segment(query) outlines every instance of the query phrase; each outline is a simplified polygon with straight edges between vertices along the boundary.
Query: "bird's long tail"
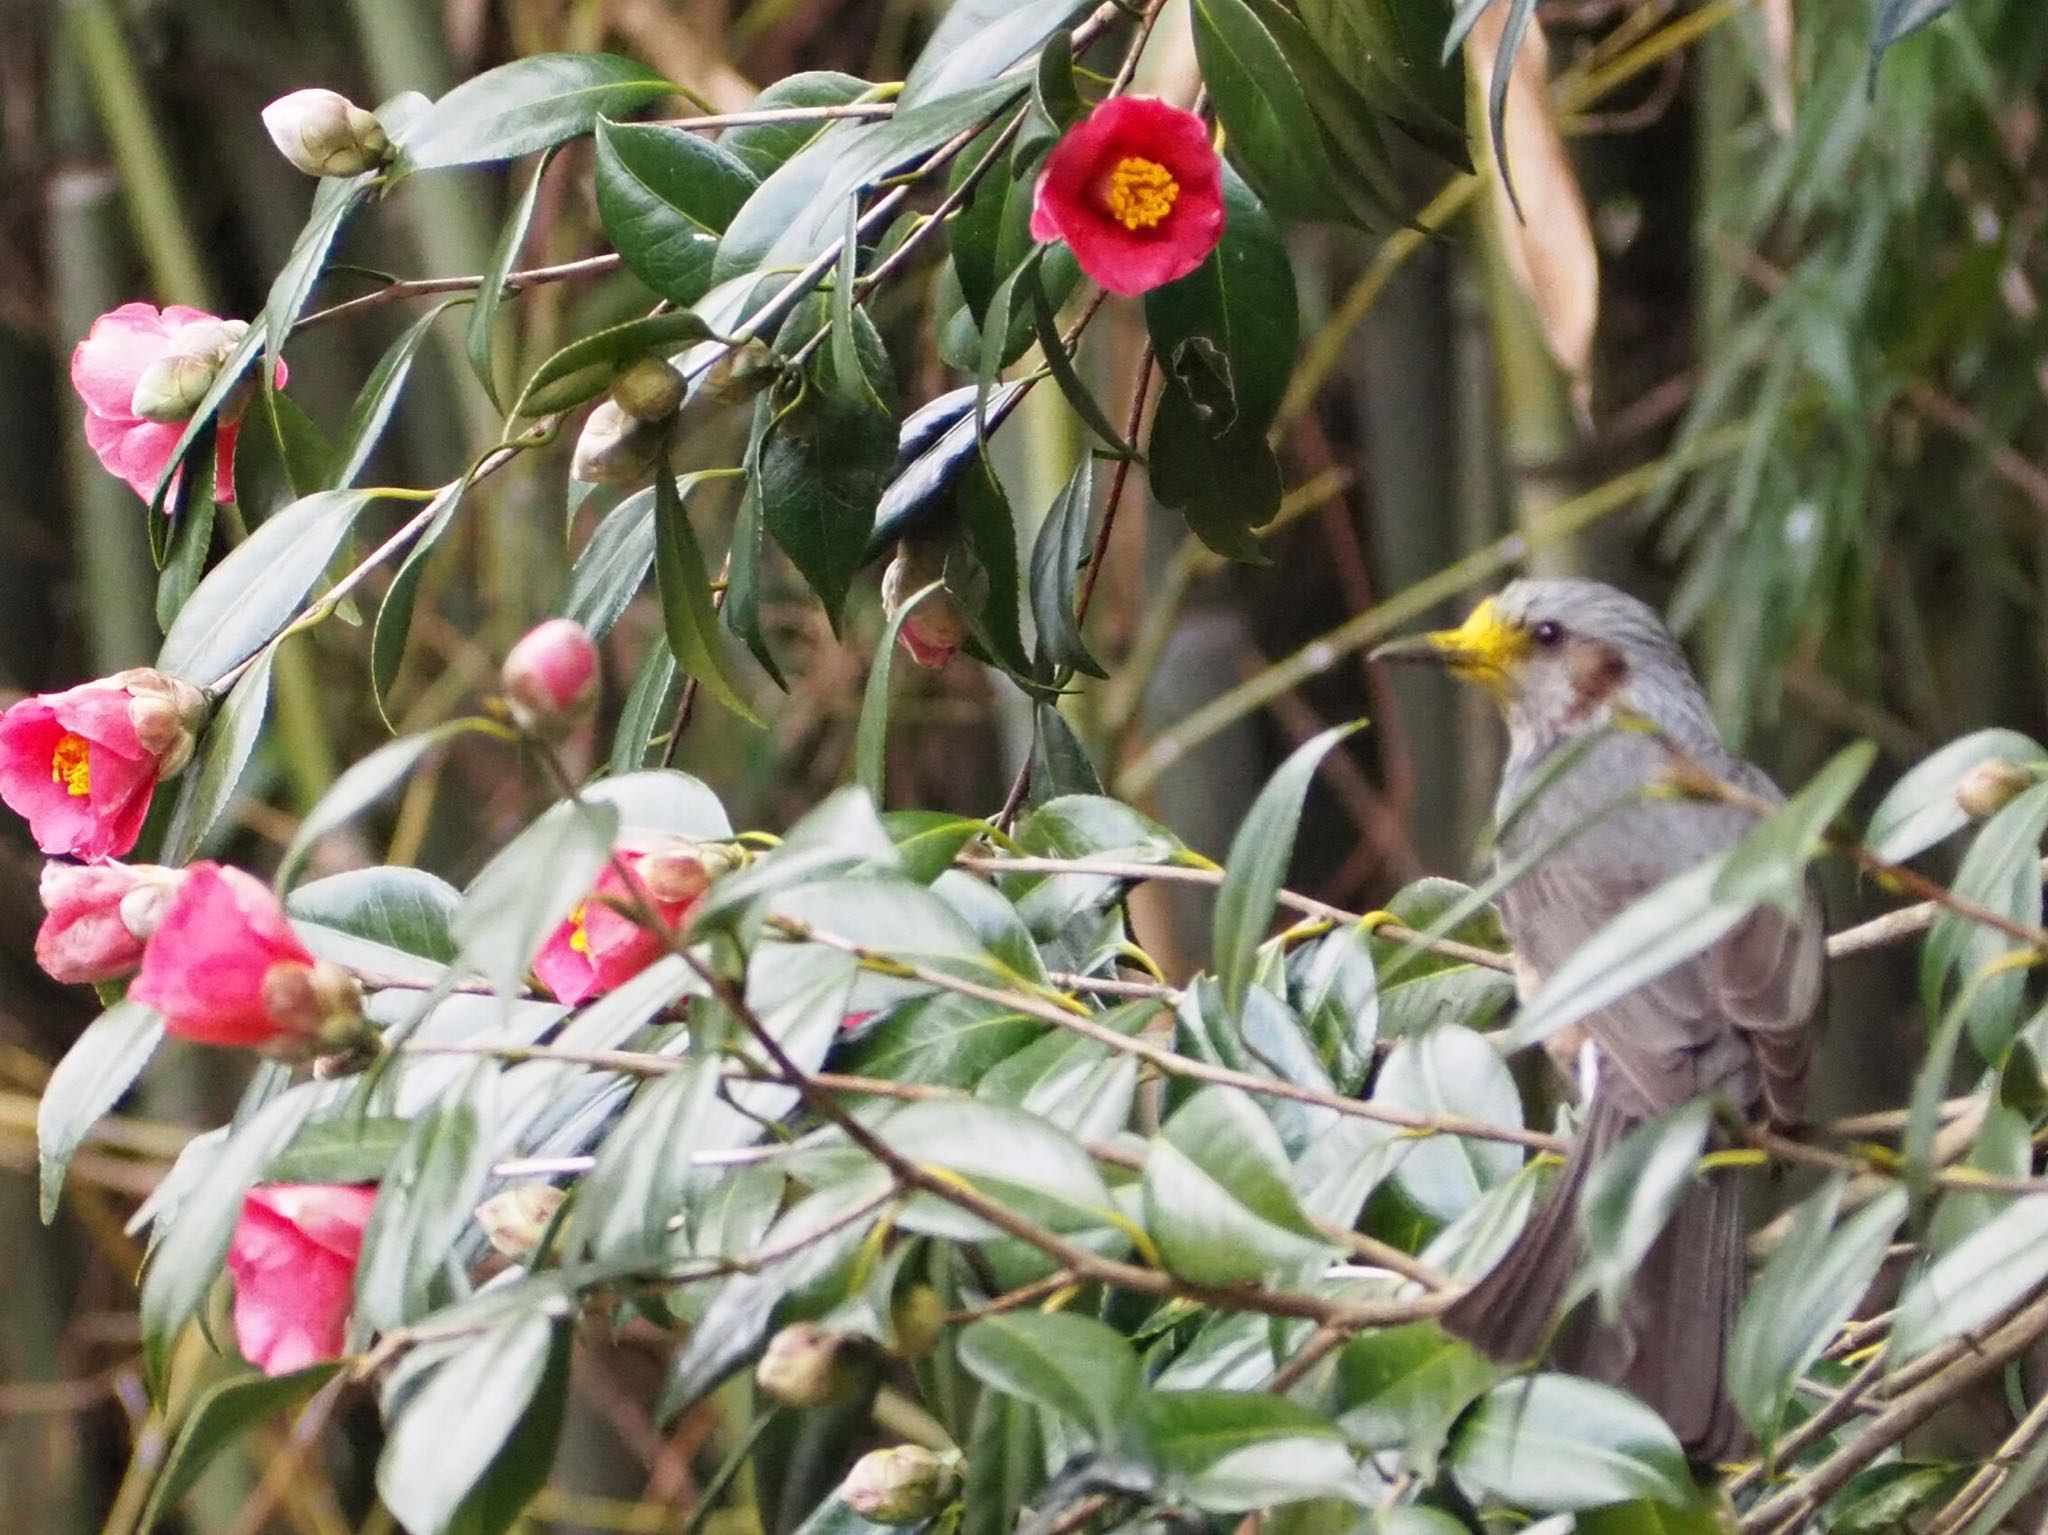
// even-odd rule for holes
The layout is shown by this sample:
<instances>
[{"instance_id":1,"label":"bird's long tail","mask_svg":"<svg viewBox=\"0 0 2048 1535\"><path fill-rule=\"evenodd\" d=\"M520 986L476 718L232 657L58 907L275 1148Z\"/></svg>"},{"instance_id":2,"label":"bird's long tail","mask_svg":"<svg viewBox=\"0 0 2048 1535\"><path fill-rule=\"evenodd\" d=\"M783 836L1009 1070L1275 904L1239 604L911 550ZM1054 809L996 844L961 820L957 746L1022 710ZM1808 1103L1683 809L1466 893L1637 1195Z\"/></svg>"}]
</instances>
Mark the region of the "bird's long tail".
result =
<instances>
[{"instance_id":1,"label":"bird's long tail","mask_svg":"<svg viewBox=\"0 0 2048 1535\"><path fill-rule=\"evenodd\" d=\"M1602 1103L1596 1094L1589 1116L1553 1188L1500 1262L1440 1317L1445 1329L1496 1360L1519 1363L1535 1358L1556 1337L1553 1361L1560 1368L1619 1386L1656 1408L1673 1427L1691 1459L1704 1465L1736 1458L1744 1433L1724 1388L1725 1354L1740 1292L1743 1244L1739 1190L1724 1176L1711 1176L1692 1183L1639 1268L1615 1321L1584 1315L1560 1330L1556 1324L1584 1255L1577 1210L1587 1173L1634 1125L1625 1113Z\"/></svg>"}]
</instances>

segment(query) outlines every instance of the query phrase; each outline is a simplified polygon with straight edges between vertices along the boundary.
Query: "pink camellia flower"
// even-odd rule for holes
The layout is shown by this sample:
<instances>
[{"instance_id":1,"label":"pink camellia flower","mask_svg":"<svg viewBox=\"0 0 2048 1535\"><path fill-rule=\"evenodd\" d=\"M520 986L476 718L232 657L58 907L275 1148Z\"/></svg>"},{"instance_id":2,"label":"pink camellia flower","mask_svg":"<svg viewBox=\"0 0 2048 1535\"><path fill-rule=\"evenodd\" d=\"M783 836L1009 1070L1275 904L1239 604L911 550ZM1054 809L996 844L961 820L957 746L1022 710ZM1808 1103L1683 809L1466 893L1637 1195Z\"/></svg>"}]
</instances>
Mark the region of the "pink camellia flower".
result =
<instances>
[{"instance_id":1,"label":"pink camellia flower","mask_svg":"<svg viewBox=\"0 0 2048 1535\"><path fill-rule=\"evenodd\" d=\"M725 867L722 853L676 837L636 850L620 848L617 863L607 865L589 894L549 938L534 962L535 974L558 1001L573 1006L622 985L648 967L666 951L664 942L633 914L642 903L650 904L671 929L684 925L713 877ZM638 895L621 874L618 864L623 864L638 888Z\"/></svg>"},{"instance_id":2,"label":"pink camellia flower","mask_svg":"<svg viewBox=\"0 0 2048 1535\"><path fill-rule=\"evenodd\" d=\"M0 714L0 800L25 818L41 851L95 860L125 854L137 841L158 780L175 774L189 758L207 710L204 695L192 685L148 669L136 669L58 693L27 698Z\"/></svg>"},{"instance_id":3,"label":"pink camellia flower","mask_svg":"<svg viewBox=\"0 0 2048 1535\"><path fill-rule=\"evenodd\" d=\"M225 360L246 333L246 322L222 320L197 309L175 305L160 310L145 302L131 302L101 316L72 354L71 380L85 407L84 428L87 441L105 468L128 483L146 501L152 497L185 427ZM237 425L224 413L216 441L215 499L224 503L234 500L232 468ZM280 360L275 381L283 388L288 374Z\"/></svg>"},{"instance_id":4,"label":"pink camellia flower","mask_svg":"<svg viewBox=\"0 0 2048 1535\"><path fill-rule=\"evenodd\" d=\"M342 1356L355 1270L376 1192L372 1186L275 1184L256 1188L247 1193L231 1243L227 1264L234 1283L233 1322L240 1352L268 1376L283 1375Z\"/></svg>"},{"instance_id":5,"label":"pink camellia flower","mask_svg":"<svg viewBox=\"0 0 2048 1535\"><path fill-rule=\"evenodd\" d=\"M352 978L332 964L316 960L294 933L281 905L266 885L243 871L211 862L191 865L144 950L140 971L128 995L160 1011L168 1033L204 1044L255 1049L286 1058L341 1049L361 1038L360 996Z\"/></svg>"},{"instance_id":6,"label":"pink camellia flower","mask_svg":"<svg viewBox=\"0 0 2048 1535\"><path fill-rule=\"evenodd\" d=\"M43 868L39 892L46 914L35 941L36 962L55 980L73 984L109 981L133 972L139 965L146 940L154 933L184 871L157 866L110 863L79 865L51 862Z\"/></svg>"},{"instance_id":7,"label":"pink camellia flower","mask_svg":"<svg viewBox=\"0 0 2048 1535\"><path fill-rule=\"evenodd\" d=\"M1066 240L1083 271L1104 288L1123 295L1141 294L1184 276L1200 265L1221 239L1225 218L1219 158L1200 117L1154 97L1112 96L1055 144L1037 181L1030 230L1036 241Z\"/></svg>"},{"instance_id":8,"label":"pink camellia flower","mask_svg":"<svg viewBox=\"0 0 2048 1535\"><path fill-rule=\"evenodd\" d=\"M508 652L501 671L501 687L516 723L523 729L557 737L573 727L595 704L598 691L600 657L595 644L584 627L569 618L554 618L534 627Z\"/></svg>"}]
</instances>

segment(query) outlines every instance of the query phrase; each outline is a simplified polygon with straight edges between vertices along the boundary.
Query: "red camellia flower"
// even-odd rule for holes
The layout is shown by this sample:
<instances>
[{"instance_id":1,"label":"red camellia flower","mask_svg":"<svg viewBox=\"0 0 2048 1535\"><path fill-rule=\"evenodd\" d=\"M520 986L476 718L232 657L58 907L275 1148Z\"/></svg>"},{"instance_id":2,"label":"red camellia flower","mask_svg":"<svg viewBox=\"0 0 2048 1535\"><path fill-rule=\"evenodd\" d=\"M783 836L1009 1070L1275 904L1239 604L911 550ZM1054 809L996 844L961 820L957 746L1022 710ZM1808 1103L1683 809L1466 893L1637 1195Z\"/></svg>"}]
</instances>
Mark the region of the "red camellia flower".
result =
<instances>
[{"instance_id":1,"label":"red camellia flower","mask_svg":"<svg viewBox=\"0 0 2048 1535\"><path fill-rule=\"evenodd\" d=\"M618 857L638 888L638 898L616 864L608 864L588 895L550 937L535 960L534 972L556 1000L572 1006L618 987L647 968L665 952L665 943L630 914L642 900L650 903L671 928L683 925L706 889L714 871L701 848L682 839L670 839L639 850L621 849Z\"/></svg>"},{"instance_id":2,"label":"red camellia flower","mask_svg":"<svg viewBox=\"0 0 2048 1535\"><path fill-rule=\"evenodd\" d=\"M1030 232L1037 241L1066 240L1084 273L1105 288L1123 295L1142 294L1184 276L1198 267L1220 240L1225 220L1219 160L1206 127L1198 116L1154 97L1112 96L1056 143L1036 184Z\"/></svg>"},{"instance_id":3,"label":"red camellia flower","mask_svg":"<svg viewBox=\"0 0 2048 1535\"><path fill-rule=\"evenodd\" d=\"M139 965L146 941L154 931L184 872L159 866L107 863L82 866L52 862L44 867L39 890L46 914L35 941L36 962L56 980L75 984L108 981L130 973Z\"/></svg>"},{"instance_id":4,"label":"red camellia flower","mask_svg":"<svg viewBox=\"0 0 2048 1535\"><path fill-rule=\"evenodd\" d=\"M340 1356L344 1350L354 1275L376 1190L370 1186L277 1184L255 1188L246 1195L227 1258L234 1285L233 1322L240 1352L268 1376L284 1375Z\"/></svg>"},{"instance_id":5,"label":"red camellia flower","mask_svg":"<svg viewBox=\"0 0 2048 1535\"><path fill-rule=\"evenodd\" d=\"M246 322L222 320L197 309L174 305L160 311L148 303L133 302L100 316L73 354L70 379L85 405L84 429L87 441L106 469L128 483L146 501L152 496L184 429L225 359L246 333ZM237 425L224 417L216 439L215 498L223 503L234 499L232 467ZM281 388L288 374L280 360L276 378Z\"/></svg>"},{"instance_id":6,"label":"red camellia flower","mask_svg":"<svg viewBox=\"0 0 2048 1535\"><path fill-rule=\"evenodd\" d=\"M27 698L0 715L0 799L25 818L41 851L90 859L118 856L135 846L158 780L176 773L189 758L207 707L202 693L189 684L148 669L137 669L58 693Z\"/></svg>"},{"instance_id":7,"label":"red camellia flower","mask_svg":"<svg viewBox=\"0 0 2048 1535\"><path fill-rule=\"evenodd\" d=\"M192 864L144 950L140 972L128 995L160 1011L168 1033L204 1044L257 1049L285 1057L344 1047L362 1027L354 981L333 965L317 961L295 935L280 903L265 884L241 870L210 863Z\"/></svg>"}]
</instances>

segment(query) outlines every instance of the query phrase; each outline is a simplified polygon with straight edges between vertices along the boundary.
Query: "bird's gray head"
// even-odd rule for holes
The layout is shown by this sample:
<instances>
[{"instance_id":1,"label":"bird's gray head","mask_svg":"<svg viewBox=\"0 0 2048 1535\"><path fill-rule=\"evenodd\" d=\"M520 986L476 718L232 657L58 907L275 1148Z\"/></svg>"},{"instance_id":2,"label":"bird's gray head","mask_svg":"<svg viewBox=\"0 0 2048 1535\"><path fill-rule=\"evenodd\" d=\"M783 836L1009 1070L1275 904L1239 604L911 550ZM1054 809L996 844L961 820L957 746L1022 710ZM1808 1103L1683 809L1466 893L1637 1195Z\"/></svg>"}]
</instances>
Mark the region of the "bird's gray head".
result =
<instances>
[{"instance_id":1,"label":"bird's gray head","mask_svg":"<svg viewBox=\"0 0 2048 1535\"><path fill-rule=\"evenodd\" d=\"M1458 677L1479 683L1498 701L1518 748L1536 747L1608 723L1619 712L1643 717L1689 750L1718 743L1708 705L1677 644L1656 613L1644 603L1606 584L1582 579L1532 578L1515 581L1476 607L1461 626L1382 646L1375 654L1388 659L1426 659L1443 663Z\"/></svg>"}]
</instances>

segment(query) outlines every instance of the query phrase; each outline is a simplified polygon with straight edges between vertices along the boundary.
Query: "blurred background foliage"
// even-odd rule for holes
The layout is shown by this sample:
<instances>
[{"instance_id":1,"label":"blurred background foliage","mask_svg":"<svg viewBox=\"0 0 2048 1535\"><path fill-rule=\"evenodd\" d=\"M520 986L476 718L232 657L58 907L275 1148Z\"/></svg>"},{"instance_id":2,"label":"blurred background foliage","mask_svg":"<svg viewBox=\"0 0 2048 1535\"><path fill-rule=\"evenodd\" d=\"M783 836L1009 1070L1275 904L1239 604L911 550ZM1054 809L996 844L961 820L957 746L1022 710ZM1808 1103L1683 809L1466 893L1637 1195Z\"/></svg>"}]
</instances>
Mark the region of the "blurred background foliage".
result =
<instances>
[{"instance_id":1,"label":"blurred background foliage","mask_svg":"<svg viewBox=\"0 0 2048 1535\"><path fill-rule=\"evenodd\" d=\"M1538 217L1520 224L1482 183L1414 155L1419 224L1383 236L1319 227L1290 237L1304 313L1304 356L1276 435L1289 498L1258 565L1224 566L1134 486L1091 616L1090 643L1111 674L1068 709L1106 784L1216 854L1275 761L1330 722L1367 713L1377 726L1338 749L1303 836L1295 886L1360 909L1425 871L1468 872L1486 823L1497 749L1493 721L1441 679L1366 671L1369 641L1452 607L1516 567L1595 574L1672 605L1730 729L1786 781L1800 780L1845 733L1869 736L1898 767L1977 724L2048 729L2048 479L2044 96L2048 10L2035 0L1971 0L1870 67L1875 6L1831 0L1544 0L1553 111L1510 113L1509 158ZM94 316L134 297L253 315L304 217L308 185L270 150L257 113L284 90L320 83L371 103L536 52L609 48L635 56L725 110L798 68L897 80L934 24L938 0L0 0L0 687L8 698L146 661L155 651L154 583L137 502L87 454L64 370ZM10 821L0 855L0 1492L9 1527L49 1535L101 1528L142 1415L127 1209L237 1086L232 1063L192 1051L161 1063L121 1142L78 1157L73 1198L54 1230L35 1220L34 1096L91 1005L39 978L30 960L38 858ZM556 601L565 582L564 445L492 480L428 577L393 721L429 724L487 683L507 640ZM680 753L748 825L781 826L847 776L862 683L880 622L871 574L860 583L842 641L785 570L767 616L792 684L761 731L707 708ZM534 1529L675 1529L710 1418L695 1412L663 1434L644 1415L651 1359L628 1340L581 1342L569 1431ZM230 851L263 864L337 771L386 735L363 685L368 629L331 625L285 649L275 735L243 789ZM917 681L896 707L891 803L989 814L1031 740L1029 701L992 672L965 663ZM457 750L413 785L380 846L327 845L329 863L424 858L462 876L545 799L543 786ZM407 276L480 272L528 166L425 179L350 237L348 265ZM461 318L444 320L372 474L386 484L438 484L493 438L497 420L464 361ZM261 1487L280 1429L213 1469L185 1506L194 1530L338 1535L368 1463L339 1446L321 1475ZM503 342L522 374L563 340L647 301L628 277L540 287L503 306ZM1893 961L1868 961L1841 981L1865 1021L1823 1096L1853 1105L1896 1083L1882 1043L1914 1036ZM413 312L391 305L292 354L292 397L330 423ZM586 141L542 184L521 264L563 262L600 248ZM1048 505L1078 447L1063 411L1045 397L998 444L1020 505ZM1181 975L1204 960L1204 911L1144 889L1135 914L1151 952ZM1086 359L1104 401L1128 400L1145 344L1134 309L1112 306ZM1195 64L1184 7L1175 0L1139 84L1185 98ZM912 402L955 380L907 342L895 351ZM660 624L650 606L621 624L614 684ZM680 467L731 461L736 444L702 442ZM884 306L891 341L932 327ZM930 281L893 303L930 306Z\"/></svg>"}]
</instances>

